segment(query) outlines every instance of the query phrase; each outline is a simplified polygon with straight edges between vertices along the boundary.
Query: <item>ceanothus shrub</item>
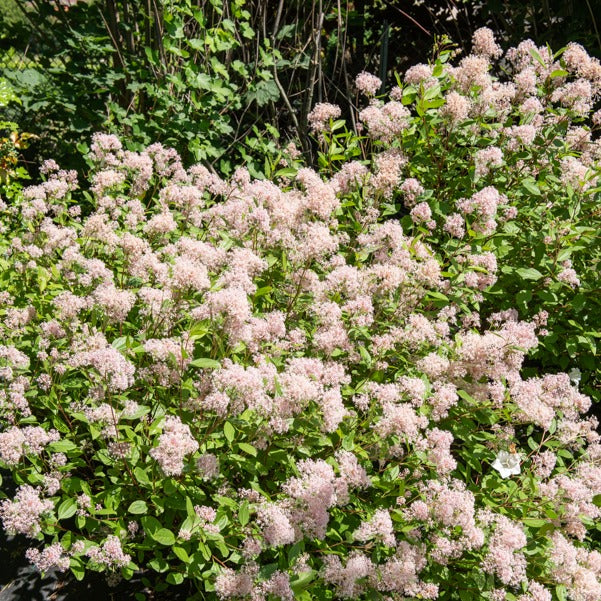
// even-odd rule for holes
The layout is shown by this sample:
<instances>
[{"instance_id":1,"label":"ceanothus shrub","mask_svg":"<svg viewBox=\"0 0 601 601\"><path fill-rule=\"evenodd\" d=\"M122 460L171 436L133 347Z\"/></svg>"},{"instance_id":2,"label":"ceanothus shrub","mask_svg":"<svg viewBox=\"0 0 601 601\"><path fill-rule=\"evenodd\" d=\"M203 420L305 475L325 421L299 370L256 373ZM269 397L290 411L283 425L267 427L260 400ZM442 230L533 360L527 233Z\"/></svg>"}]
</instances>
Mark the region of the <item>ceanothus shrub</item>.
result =
<instances>
[{"instance_id":1,"label":"ceanothus shrub","mask_svg":"<svg viewBox=\"0 0 601 601\"><path fill-rule=\"evenodd\" d=\"M382 82L366 72L357 77L356 86L365 101L355 113L356 130L347 132L338 107L319 103L309 116L311 128L321 141L321 166L325 173L344 177L357 176L364 163L370 164L378 179L378 187L388 200L387 212L400 220L405 232L428 242L442 260L442 270L454 274L452 291L464 286L484 292L481 316L515 307L523 318L531 319L542 310L548 312L547 330L531 357L548 371L581 370L583 390L601 403L601 371L596 357L601 331L601 306L598 277L601 260L600 166L601 152L601 63L573 42L556 54L527 40L503 54L489 29L481 29L474 33L472 54L454 62L451 48L439 46L436 61L411 67L386 96L376 98ZM484 255L475 263L469 255ZM473 266L467 271L463 264L467 261Z\"/></svg>"},{"instance_id":2,"label":"ceanothus shrub","mask_svg":"<svg viewBox=\"0 0 601 601\"><path fill-rule=\"evenodd\" d=\"M601 556L589 536L601 512L601 447L594 420L583 417L591 402L563 372L522 377L522 365L546 325L544 312L522 322L515 307L491 314L484 324L477 311L503 257L488 251L468 253L447 271L445 255L387 215L405 157L398 147L379 153L374 167L350 161L328 179L294 161L271 180L252 180L243 168L226 182L199 164L185 170L175 152L156 144L139 153L125 151L117 138L97 133L92 143L90 192L78 193L76 176L47 160L44 183L25 189L19 201L2 208L0 391L0 461L12 474L16 491L0 502L0 515L5 531L32 539L27 556L40 570L69 570L79 579L92 570L127 579L140 569L158 591L187 582L198 599L304 600L319 599L490 599L598 601L601 596ZM478 190L483 205L506 202L487 185ZM391 107L390 121L410 119L407 111ZM427 225L431 218L424 206L417 217ZM82 215L82 197L94 210ZM469 214L474 198L460 202ZM474 272L478 285L462 284Z\"/></svg>"}]
</instances>

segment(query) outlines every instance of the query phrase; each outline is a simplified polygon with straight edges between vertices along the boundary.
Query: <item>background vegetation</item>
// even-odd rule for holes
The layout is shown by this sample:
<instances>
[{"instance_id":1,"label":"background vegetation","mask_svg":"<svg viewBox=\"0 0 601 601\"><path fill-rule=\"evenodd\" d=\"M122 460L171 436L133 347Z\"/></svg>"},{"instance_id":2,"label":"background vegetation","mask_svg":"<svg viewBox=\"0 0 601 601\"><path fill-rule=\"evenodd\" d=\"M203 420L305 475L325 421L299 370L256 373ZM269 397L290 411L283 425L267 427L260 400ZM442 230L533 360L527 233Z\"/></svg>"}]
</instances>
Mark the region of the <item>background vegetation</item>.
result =
<instances>
[{"instance_id":1,"label":"background vegetation","mask_svg":"<svg viewBox=\"0 0 601 601\"><path fill-rule=\"evenodd\" d=\"M0 15L0 74L9 81L21 101L5 108L6 118L37 135L25 155L30 166L51 155L66 166L83 167L75 148L83 148L93 132L102 129L125 135L133 148L158 141L177 147L185 160L202 160L224 174L244 161L255 174L263 171L265 153L273 154L278 138L299 140L306 159L312 163L316 158L307 136L306 116L315 102L336 102L350 116L357 99L351 82L364 68L379 75L387 86L393 81L392 74L431 57L435 41L446 36L466 52L474 29L489 25L506 47L528 37L558 49L573 41L583 43L593 55L601 54L601 40L596 19L601 12L601 0L525 2L492 0L478 2L445 0L424 1L374 0L158 0L94 0L77 2L60 0L3 0Z\"/></svg>"}]
</instances>

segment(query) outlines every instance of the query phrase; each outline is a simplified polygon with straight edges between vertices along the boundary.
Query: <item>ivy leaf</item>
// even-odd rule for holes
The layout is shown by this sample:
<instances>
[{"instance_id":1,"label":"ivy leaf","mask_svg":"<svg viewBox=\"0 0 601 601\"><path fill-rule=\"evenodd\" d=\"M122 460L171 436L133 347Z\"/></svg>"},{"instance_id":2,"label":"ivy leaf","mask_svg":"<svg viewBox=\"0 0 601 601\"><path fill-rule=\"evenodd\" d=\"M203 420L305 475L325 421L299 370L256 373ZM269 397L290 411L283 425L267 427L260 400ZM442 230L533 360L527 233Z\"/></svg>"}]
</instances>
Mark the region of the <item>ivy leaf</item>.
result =
<instances>
[{"instance_id":1,"label":"ivy leaf","mask_svg":"<svg viewBox=\"0 0 601 601\"><path fill-rule=\"evenodd\" d=\"M247 94L247 98L249 102L256 102L259 107L265 106L268 103L277 101L281 95L275 82L270 80L271 81L260 81L253 90L250 90Z\"/></svg>"}]
</instances>

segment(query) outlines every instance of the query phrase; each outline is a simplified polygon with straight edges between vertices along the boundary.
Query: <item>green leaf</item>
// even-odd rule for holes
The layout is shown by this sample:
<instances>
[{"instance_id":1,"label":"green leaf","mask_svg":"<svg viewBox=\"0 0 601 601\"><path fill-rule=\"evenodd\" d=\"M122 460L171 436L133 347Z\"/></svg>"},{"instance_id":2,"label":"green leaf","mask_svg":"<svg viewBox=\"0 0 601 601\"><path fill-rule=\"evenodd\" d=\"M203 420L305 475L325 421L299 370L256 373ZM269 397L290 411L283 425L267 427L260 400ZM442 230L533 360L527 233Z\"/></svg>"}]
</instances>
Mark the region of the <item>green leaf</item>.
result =
<instances>
[{"instance_id":1,"label":"green leaf","mask_svg":"<svg viewBox=\"0 0 601 601\"><path fill-rule=\"evenodd\" d=\"M150 483L147 472L143 469L140 467L136 467L133 472L136 478L140 484L145 485L149 485Z\"/></svg>"},{"instance_id":2,"label":"green leaf","mask_svg":"<svg viewBox=\"0 0 601 601\"><path fill-rule=\"evenodd\" d=\"M131 503L128 509L129 513L136 514L144 514L148 512L148 507L145 501L141 500L138 500Z\"/></svg>"},{"instance_id":3,"label":"green leaf","mask_svg":"<svg viewBox=\"0 0 601 601\"><path fill-rule=\"evenodd\" d=\"M249 518L250 514L249 505L247 501L244 501L240 506L238 513L239 522L241 526L245 526L249 522Z\"/></svg>"},{"instance_id":4,"label":"green leaf","mask_svg":"<svg viewBox=\"0 0 601 601\"><path fill-rule=\"evenodd\" d=\"M155 541L166 546L171 546L175 544L176 539L173 533L169 530L165 528L160 528L151 536Z\"/></svg>"},{"instance_id":5,"label":"green leaf","mask_svg":"<svg viewBox=\"0 0 601 601\"><path fill-rule=\"evenodd\" d=\"M76 444L70 440L60 440L51 443L45 448L48 450L57 453L68 453L71 451L78 449Z\"/></svg>"},{"instance_id":6,"label":"green leaf","mask_svg":"<svg viewBox=\"0 0 601 601\"><path fill-rule=\"evenodd\" d=\"M543 68L546 68L546 65L544 61L539 53L535 48L531 48L530 51L531 57L532 55Z\"/></svg>"},{"instance_id":7,"label":"green leaf","mask_svg":"<svg viewBox=\"0 0 601 601\"><path fill-rule=\"evenodd\" d=\"M361 356L367 367L370 367L372 362L372 358L367 350L364 346L360 346L359 348L359 352Z\"/></svg>"},{"instance_id":8,"label":"green leaf","mask_svg":"<svg viewBox=\"0 0 601 601\"><path fill-rule=\"evenodd\" d=\"M224 433L225 437L230 443L234 440L235 434L235 430L232 424L228 421L227 420L224 424Z\"/></svg>"},{"instance_id":9,"label":"green leaf","mask_svg":"<svg viewBox=\"0 0 601 601\"><path fill-rule=\"evenodd\" d=\"M85 576L85 566L82 560L78 557L70 557L70 569L74 576L77 581L82 581Z\"/></svg>"},{"instance_id":10,"label":"green leaf","mask_svg":"<svg viewBox=\"0 0 601 601\"><path fill-rule=\"evenodd\" d=\"M185 501L186 505L186 510L187 516L193 518L196 516L196 512L195 512L193 503L189 497L186 497Z\"/></svg>"},{"instance_id":11,"label":"green leaf","mask_svg":"<svg viewBox=\"0 0 601 601\"><path fill-rule=\"evenodd\" d=\"M183 547L175 546L171 549L176 557L185 563L186 563L190 562L190 558L187 552Z\"/></svg>"},{"instance_id":12,"label":"green leaf","mask_svg":"<svg viewBox=\"0 0 601 601\"><path fill-rule=\"evenodd\" d=\"M163 556L158 556L148 562L149 567L150 567L154 570L159 573L163 573L169 569L169 565Z\"/></svg>"},{"instance_id":13,"label":"green leaf","mask_svg":"<svg viewBox=\"0 0 601 601\"><path fill-rule=\"evenodd\" d=\"M279 89L276 83L270 80L271 81L260 81L255 87L247 93L247 98L249 102L255 101L260 107L279 99L280 95Z\"/></svg>"},{"instance_id":14,"label":"green leaf","mask_svg":"<svg viewBox=\"0 0 601 601\"><path fill-rule=\"evenodd\" d=\"M166 580L169 584L175 585L179 585L183 582L184 578L183 574L179 572L172 572L167 575Z\"/></svg>"},{"instance_id":15,"label":"green leaf","mask_svg":"<svg viewBox=\"0 0 601 601\"><path fill-rule=\"evenodd\" d=\"M531 280L535 281L540 279L544 276L541 272L534 268L518 268L515 272L524 279Z\"/></svg>"},{"instance_id":16,"label":"green leaf","mask_svg":"<svg viewBox=\"0 0 601 601\"><path fill-rule=\"evenodd\" d=\"M533 195L541 196L541 192L535 180L531 178L527 178L521 181L523 187L529 192Z\"/></svg>"},{"instance_id":17,"label":"green leaf","mask_svg":"<svg viewBox=\"0 0 601 601\"><path fill-rule=\"evenodd\" d=\"M127 349L128 343L128 338L127 336L123 336L114 340L111 344L112 347L120 351Z\"/></svg>"},{"instance_id":18,"label":"green leaf","mask_svg":"<svg viewBox=\"0 0 601 601\"><path fill-rule=\"evenodd\" d=\"M241 442L238 445L239 449L250 455L255 456L257 456L257 450L251 445L247 443Z\"/></svg>"},{"instance_id":19,"label":"green leaf","mask_svg":"<svg viewBox=\"0 0 601 601\"><path fill-rule=\"evenodd\" d=\"M314 569L309 571L300 573L295 580L291 581L290 585L294 593L299 593L303 590L307 588L314 579L317 573Z\"/></svg>"},{"instance_id":20,"label":"green leaf","mask_svg":"<svg viewBox=\"0 0 601 601\"><path fill-rule=\"evenodd\" d=\"M145 516L141 518L141 523L144 530L152 539L154 534L154 533L158 531L161 527L159 520L152 516Z\"/></svg>"},{"instance_id":21,"label":"green leaf","mask_svg":"<svg viewBox=\"0 0 601 601\"><path fill-rule=\"evenodd\" d=\"M534 518L526 518L521 521L527 526L531 526L532 527L539 528L543 526L548 523L547 520Z\"/></svg>"},{"instance_id":22,"label":"green leaf","mask_svg":"<svg viewBox=\"0 0 601 601\"><path fill-rule=\"evenodd\" d=\"M203 542L199 542L198 544L198 548L202 555L204 559L208 561L212 556L212 554L210 550Z\"/></svg>"},{"instance_id":23,"label":"green leaf","mask_svg":"<svg viewBox=\"0 0 601 601\"><path fill-rule=\"evenodd\" d=\"M67 519L71 517L76 513L77 509L77 502L71 498L66 499L59 505L57 513L59 520Z\"/></svg>"},{"instance_id":24,"label":"green leaf","mask_svg":"<svg viewBox=\"0 0 601 601\"><path fill-rule=\"evenodd\" d=\"M190 365L201 368L206 369L217 369L221 367L221 365L218 361L208 358L199 358L191 361Z\"/></svg>"}]
</instances>

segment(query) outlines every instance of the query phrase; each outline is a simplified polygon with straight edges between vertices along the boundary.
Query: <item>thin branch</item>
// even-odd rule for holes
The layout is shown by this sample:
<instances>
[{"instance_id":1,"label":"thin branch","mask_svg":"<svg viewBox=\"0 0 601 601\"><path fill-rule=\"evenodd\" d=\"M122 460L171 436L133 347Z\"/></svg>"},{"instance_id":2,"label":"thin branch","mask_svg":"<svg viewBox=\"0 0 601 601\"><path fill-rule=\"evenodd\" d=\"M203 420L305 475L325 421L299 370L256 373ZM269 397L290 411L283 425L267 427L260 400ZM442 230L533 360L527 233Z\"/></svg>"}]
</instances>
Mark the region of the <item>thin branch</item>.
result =
<instances>
[{"instance_id":1,"label":"thin branch","mask_svg":"<svg viewBox=\"0 0 601 601\"><path fill-rule=\"evenodd\" d=\"M400 13L406 18L408 19L428 36L432 37L432 33L423 26L413 17L395 5L388 1L385 3L390 7L396 10Z\"/></svg>"}]
</instances>

